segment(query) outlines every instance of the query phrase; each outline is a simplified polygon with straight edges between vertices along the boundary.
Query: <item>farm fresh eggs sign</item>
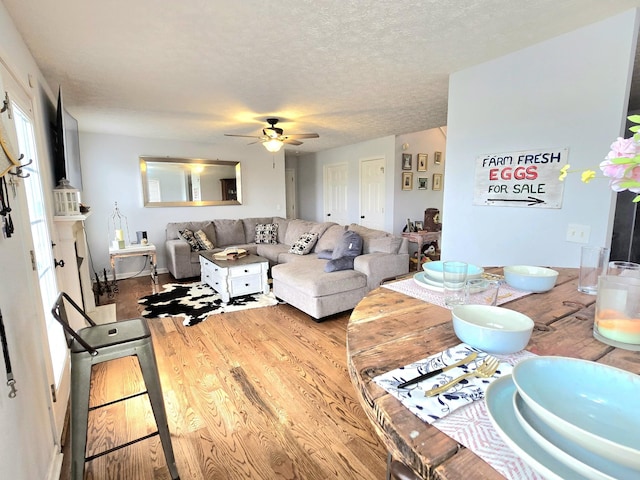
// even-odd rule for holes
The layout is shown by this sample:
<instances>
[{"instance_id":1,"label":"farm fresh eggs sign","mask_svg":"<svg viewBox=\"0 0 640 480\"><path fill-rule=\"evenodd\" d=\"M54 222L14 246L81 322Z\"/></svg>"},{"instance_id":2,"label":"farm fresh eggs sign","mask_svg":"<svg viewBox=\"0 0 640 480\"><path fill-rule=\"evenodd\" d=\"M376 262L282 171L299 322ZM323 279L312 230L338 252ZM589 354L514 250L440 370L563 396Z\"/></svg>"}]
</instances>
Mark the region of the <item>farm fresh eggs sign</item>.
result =
<instances>
[{"instance_id":1,"label":"farm fresh eggs sign","mask_svg":"<svg viewBox=\"0 0 640 480\"><path fill-rule=\"evenodd\" d=\"M568 148L563 149L547 149L479 155L476 160L475 182L474 189L474 205L487 205L521 207L554 208L561 208L564 183L559 180L560 170L568 161Z\"/></svg>"}]
</instances>

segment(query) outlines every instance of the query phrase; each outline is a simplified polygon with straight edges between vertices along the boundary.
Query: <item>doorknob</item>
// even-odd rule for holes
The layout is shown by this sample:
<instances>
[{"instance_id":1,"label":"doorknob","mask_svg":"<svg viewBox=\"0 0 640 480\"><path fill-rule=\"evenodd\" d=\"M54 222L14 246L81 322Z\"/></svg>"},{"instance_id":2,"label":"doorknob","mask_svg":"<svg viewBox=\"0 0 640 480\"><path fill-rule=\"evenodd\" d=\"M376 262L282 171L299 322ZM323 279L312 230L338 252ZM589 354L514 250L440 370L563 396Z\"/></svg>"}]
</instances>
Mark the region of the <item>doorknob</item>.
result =
<instances>
[{"instance_id":1,"label":"doorknob","mask_svg":"<svg viewBox=\"0 0 640 480\"><path fill-rule=\"evenodd\" d=\"M64 267L65 265L65 264L64 260L57 261L54 257L54 263L55 267Z\"/></svg>"},{"instance_id":2,"label":"doorknob","mask_svg":"<svg viewBox=\"0 0 640 480\"><path fill-rule=\"evenodd\" d=\"M361 215L360 218L363 219L366 217L363 215Z\"/></svg>"},{"instance_id":3,"label":"doorknob","mask_svg":"<svg viewBox=\"0 0 640 480\"><path fill-rule=\"evenodd\" d=\"M327 216L331 216L331 213L328 213Z\"/></svg>"}]
</instances>

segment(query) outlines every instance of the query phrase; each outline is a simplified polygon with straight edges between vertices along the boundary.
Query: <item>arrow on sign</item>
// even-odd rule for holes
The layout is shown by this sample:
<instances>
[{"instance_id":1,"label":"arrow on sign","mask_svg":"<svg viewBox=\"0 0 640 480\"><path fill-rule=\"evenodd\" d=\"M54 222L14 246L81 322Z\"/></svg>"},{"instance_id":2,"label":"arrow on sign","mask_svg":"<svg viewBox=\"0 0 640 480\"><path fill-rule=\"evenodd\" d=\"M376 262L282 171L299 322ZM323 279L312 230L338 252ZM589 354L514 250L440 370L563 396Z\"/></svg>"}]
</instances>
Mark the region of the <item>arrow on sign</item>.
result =
<instances>
[{"instance_id":1,"label":"arrow on sign","mask_svg":"<svg viewBox=\"0 0 640 480\"><path fill-rule=\"evenodd\" d=\"M528 207L536 204L545 203L544 200L543 200L529 196L528 199L487 199L487 201L494 202L523 202L528 203Z\"/></svg>"}]
</instances>

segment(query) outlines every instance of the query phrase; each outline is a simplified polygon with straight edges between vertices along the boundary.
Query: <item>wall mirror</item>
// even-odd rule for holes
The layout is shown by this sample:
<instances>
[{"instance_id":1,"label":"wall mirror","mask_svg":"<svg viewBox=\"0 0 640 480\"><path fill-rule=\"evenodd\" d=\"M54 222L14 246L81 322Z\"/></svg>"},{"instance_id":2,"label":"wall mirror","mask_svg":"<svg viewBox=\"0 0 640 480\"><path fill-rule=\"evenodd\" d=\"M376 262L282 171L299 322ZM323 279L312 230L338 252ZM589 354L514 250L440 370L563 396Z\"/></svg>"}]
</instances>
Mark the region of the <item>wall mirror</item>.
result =
<instances>
[{"instance_id":1,"label":"wall mirror","mask_svg":"<svg viewBox=\"0 0 640 480\"><path fill-rule=\"evenodd\" d=\"M160 157L140 156L140 170L142 179L144 207L234 205L241 205L241 169L240 162L199 159Z\"/></svg>"}]
</instances>

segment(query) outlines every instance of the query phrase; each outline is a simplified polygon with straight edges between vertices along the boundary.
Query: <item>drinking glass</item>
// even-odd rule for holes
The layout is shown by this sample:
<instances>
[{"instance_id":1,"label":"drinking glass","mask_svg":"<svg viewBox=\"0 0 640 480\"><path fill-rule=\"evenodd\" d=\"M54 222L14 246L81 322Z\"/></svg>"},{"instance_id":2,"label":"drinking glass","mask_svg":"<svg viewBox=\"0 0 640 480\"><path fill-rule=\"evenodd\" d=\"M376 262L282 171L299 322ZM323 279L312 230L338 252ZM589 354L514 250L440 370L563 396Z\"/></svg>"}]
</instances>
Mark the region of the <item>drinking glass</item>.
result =
<instances>
[{"instance_id":1,"label":"drinking glass","mask_svg":"<svg viewBox=\"0 0 640 480\"><path fill-rule=\"evenodd\" d=\"M605 247L583 246L581 250L579 281L578 291L592 295L596 295L598 287L598 280L599 276L605 274L609 255L609 249Z\"/></svg>"},{"instance_id":2,"label":"drinking glass","mask_svg":"<svg viewBox=\"0 0 640 480\"><path fill-rule=\"evenodd\" d=\"M640 264L631 262L621 261L611 261L608 265L607 275L618 276L620 275L625 276L630 276L640 278Z\"/></svg>"},{"instance_id":3,"label":"drinking glass","mask_svg":"<svg viewBox=\"0 0 640 480\"><path fill-rule=\"evenodd\" d=\"M468 263L456 261L448 261L443 263L443 284L445 305L450 306L461 305L465 303L465 287L467 280Z\"/></svg>"},{"instance_id":4,"label":"drinking glass","mask_svg":"<svg viewBox=\"0 0 640 480\"><path fill-rule=\"evenodd\" d=\"M603 275L599 280L596 302L596 308L593 337L604 343L629 350L640 350L640 278L617 275L619 276Z\"/></svg>"},{"instance_id":5,"label":"drinking glass","mask_svg":"<svg viewBox=\"0 0 640 480\"><path fill-rule=\"evenodd\" d=\"M465 288L465 304L487 305L496 306L497 304L499 289L501 282L496 280L491 280L480 278L478 279L468 279Z\"/></svg>"}]
</instances>

